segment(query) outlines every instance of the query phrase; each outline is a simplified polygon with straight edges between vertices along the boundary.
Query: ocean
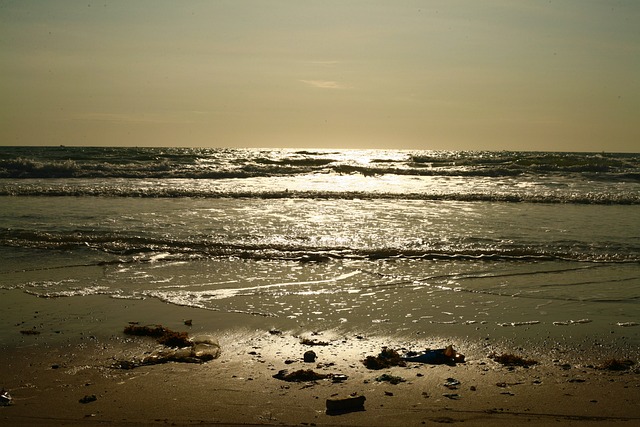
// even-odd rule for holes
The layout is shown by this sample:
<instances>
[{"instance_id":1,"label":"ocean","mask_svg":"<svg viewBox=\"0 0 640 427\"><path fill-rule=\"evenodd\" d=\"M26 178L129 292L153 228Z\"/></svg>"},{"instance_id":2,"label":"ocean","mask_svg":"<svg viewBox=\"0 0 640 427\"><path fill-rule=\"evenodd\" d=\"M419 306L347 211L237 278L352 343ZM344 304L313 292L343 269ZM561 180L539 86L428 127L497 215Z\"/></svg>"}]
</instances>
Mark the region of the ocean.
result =
<instances>
[{"instance_id":1,"label":"ocean","mask_svg":"<svg viewBox=\"0 0 640 427\"><path fill-rule=\"evenodd\" d=\"M0 288L61 302L96 295L117 299L154 299L170 304L264 318L265 324L307 330L330 330L353 333L449 336L475 341L499 336L519 343L584 342L640 348L640 154L531 152L452 152L439 151L144 148L39 147L0 147Z\"/></svg>"}]
</instances>

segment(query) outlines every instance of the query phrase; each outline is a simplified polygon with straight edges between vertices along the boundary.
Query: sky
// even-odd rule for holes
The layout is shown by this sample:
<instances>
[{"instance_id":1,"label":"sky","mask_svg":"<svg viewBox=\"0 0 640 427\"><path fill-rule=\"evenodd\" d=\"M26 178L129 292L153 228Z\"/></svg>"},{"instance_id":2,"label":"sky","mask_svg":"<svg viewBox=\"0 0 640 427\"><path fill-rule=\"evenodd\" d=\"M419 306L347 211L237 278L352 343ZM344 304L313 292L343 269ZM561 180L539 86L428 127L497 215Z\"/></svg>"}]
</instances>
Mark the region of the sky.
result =
<instances>
[{"instance_id":1,"label":"sky","mask_svg":"<svg viewBox=\"0 0 640 427\"><path fill-rule=\"evenodd\" d=\"M0 0L0 145L182 146L229 147L374 148L460 150L640 151L640 0L587 0L445 0L439 1L387 0L247 0L173 1L151 0L96 1Z\"/></svg>"}]
</instances>

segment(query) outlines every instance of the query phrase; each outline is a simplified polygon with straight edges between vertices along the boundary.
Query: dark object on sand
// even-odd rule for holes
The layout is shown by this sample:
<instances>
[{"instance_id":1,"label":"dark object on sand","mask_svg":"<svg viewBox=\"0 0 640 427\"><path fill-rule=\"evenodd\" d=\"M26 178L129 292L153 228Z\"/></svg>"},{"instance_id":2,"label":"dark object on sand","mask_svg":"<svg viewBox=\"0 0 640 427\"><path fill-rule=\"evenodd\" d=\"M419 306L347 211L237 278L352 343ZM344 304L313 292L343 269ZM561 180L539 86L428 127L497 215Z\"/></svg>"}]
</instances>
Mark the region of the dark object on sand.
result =
<instances>
[{"instance_id":1,"label":"dark object on sand","mask_svg":"<svg viewBox=\"0 0 640 427\"><path fill-rule=\"evenodd\" d=\"M161 325L157 325L137 326L137 324L131 323L124 329L124 334L139 336L147 336L157 338L161 337L169 330Z\"/></svg>"},{"instance_id":2,"label":"dark object on sand","mask_svg":"<svg viewBox=\"0 0 640 427\"><path fill-rule=\"evenodd\" d=\"M300 370L290 373L286 370L280 370L277 374L273 375L273 379L274 378L290 382L303 382L314 381L329 378L331 375L317 373L312 370Z\"/></svg>"},{"instance_id":3,"label":"dark object on sand","mask_svg":"<svg viewBox=\"0 0 640 427\"><path fill-rule=\"evenodd\" d=\"M3 388L0 392L0 406L7 406L11 404L12 402L12 398L8 391L4 389Z\"/></svg>"},{"instance_id":4,"label":"dark object on sand","mask_svg":"<svg viewBox=\"0 0 640 427\"><path fill-rule=\"evenodd\" d=\"M376 381L381 382L388 382L394 385L396 385L407 380L399 376L395 376L388 374L383 374L375 379Z\"/></svg>"},{"instance_id":5,"label":"dark object on sand","mask_svg":"<svg viewBox=\"0 0 640 427\"><path fill-rule=\"evenodd\" d=\"M333 384L334 383L340 383L346 381L348 378L348 376L343 374L332 374L331 376Z\"/></svg>"},{"instance_id":6,"label":"dark object on sand","mask_svg":"<svg viewBox=\"0 0 640 427\"><path fill-rule=\"evenodd\" d=\"M192 344L189 340L187 332L176 332L164 327L161 325L156 325L138 326L134 324L131 324L124 328L124 333L130 335L155 337L159 343L171 347L178 348L191 346Z\"/></svg>"},{"instance_id":7,"label":"dark object on sand","mask_svg":"<svg viewBox=\"0 0 640 427\"><path fill-rule=\"evenodd\" d=\"M167 333L158 339L158 343L168 346L168 347L179 348L191 346L193 344L189 341L188 332L181 332L167 331Z\"/></svg>"},{"instance_id":8,"label":"dark object on sand","mask_svg":"<svg viewBox=\"0 0 640 427\"><path fill-rule=\"evenodd\" d=\"M598 368L603 370L622 371L628 370L636 363L631 360L627 359L623 360L613 358L603 362Z\"/></svg>"},{"instance_id":9,"label":"dark object on sand","mask_svg":"<svg viewBox=\"0 0 640 427\"><path fill-rule=\"evenodd\" d=\"M453 366L457 363L465 363L465 357L463 354L457 353L453 347L450 345L444 349L426 350L423 352L410 352L402 356L402 360L409 362L413 362L431 364L445 364Z\"/></svg>"},{"instance_id":10,"label":"dark object on sand","mask_svg":"<svg viewBox=\"0 0 640 427\"><path fill-rule=\"evenodd\" d=\"M42 332L36 330L30 329L32 330L21 330L20 333L24 335L38 335Z\"/></svg>"},{"instance_id":11,"label":"dark object on sand","mask_svg":"<svg viewBox=\"0 0 640 427\"><path fill-rule=\"evenodd\" d=\"M300 342L301 344L311 346L328 346L331 344L330 343L322 341L318 341L306 338L303 338Z\"/></svg>"},{"instance_id":12,"label":"dark object on sand","mask_svg":"<svg viewBox=\"0 0 640 427\"><path fill-rule=\"evenodd\" d=\"M97 400L97 397L94 395L86 395L78 401L80 402L78 403L86 404Z\"/></svg>"},{"instance_id":13,"label":"dark object on sand","mask_svg":"<svg viewBox=\"0 0 640 427\"><path fill-rule=\"evenodd\" d=\"M489 358L505 366L518 366L527 367L532 366L538 364L538 362L532 359L525 359L522 357L517 355L504 353L502 355L498 355L494 353L489 355Z\"/></svg>"},{"instance_id":14,"label":"dark object on sand","mask_svg":"<svg viewBox=\"0 0 640 427\"><path fill-rule=\"evenodd\" d=\"M326 402L326 413L329 415L338 415L340 414L358 411L365 411L364 404L367 398L362 395L360 396L350 396L345 398L327 399Z\"/></svg>"},{"instance_id":15,"label":"dark object on sand","mask_svg":"<svg viewBox=\"0 0 640 427\"><path fill-rule=\"evenodd\" d=\"M176 349L165 349L157 350L140 359L126 360L116 361L113 365L114 368L121 369L132 369L138 367L172 362L191 363L202 363L218 358L221 351L218 341L214 337L207 335L198 335L188 340L186 333L179 333L180 340L173 341L174 333L161 336L161 338L172 338L170 339L158 339L158 342L167 345L176 344L180 347ZM134 335L145 335L141 329L132 330ZM156 334L158 329L157 327L149 328L152 334Z\"/></svg>"},{"instance_id":16,"label":"dark object on sand","mask_svg":"<svg viewBox=\"0 0 640 427\"><path fill-rule=\"evenodd\" d=\"M451 390L456 390L460 384L460 381L454 378L449 377L444 384L445 387Z\"/></svg>"},{"instance_id":17,"label":"dark object on sand","mask_svg":"<svg viewBox=\"0 0 640 427\"><path fill-rule=\"evenodd\" d=\"M406 364L395 350L384 347L381 352L378 356L368 356L363 360L363 364L369 369L377 370L384 369L388 368L392 366L399 366L403 367L407 365Z\"/></svg>"},{"instance_id":18,"label":"dark object on sand","mask_svg":"<svg viewBox=\"0 0 640 427\"><path fill-rule=\"evenodd\" d=\"M317 356L315 352L311 350L308 351L303 354L303 358L304 362L311 363L315 362Z\"/></svg>"}]
</instances>

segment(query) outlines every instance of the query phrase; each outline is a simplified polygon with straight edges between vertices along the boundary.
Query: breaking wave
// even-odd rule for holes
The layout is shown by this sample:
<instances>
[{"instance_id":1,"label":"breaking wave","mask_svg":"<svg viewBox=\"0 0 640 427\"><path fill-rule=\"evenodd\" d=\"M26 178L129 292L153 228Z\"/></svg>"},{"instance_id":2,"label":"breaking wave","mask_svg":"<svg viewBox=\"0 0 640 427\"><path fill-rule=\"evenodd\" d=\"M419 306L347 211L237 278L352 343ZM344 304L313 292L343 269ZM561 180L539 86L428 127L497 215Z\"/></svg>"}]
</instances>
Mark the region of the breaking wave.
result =
<instances>
[{"instance_id":1,"label":"breaking wave","mask_svg":"<svg viewBox=\"0 0 640 427\"><path fill-rule=\"evenodd\" d=\"M0 184L0 196L87 197L121 197L144 198L206 198L217 199L221 198L288 199L310 199L343 200L357 199L366 200L413 200L436 201L529 203L616 205L640 205L640 193L626 192L609 194L598 192L560 192L554 193L542 192L514 191L501 193L492 191L482 192L474 191L458 193L454 192L422 193L418 192L412 193L357 191L343 191L265 190L243 190L188 188L177 186L148 185L130 187L102 185L52 185L45 183L38 183L18 185L4 185Z\"/></svg>"},{"instance_id":2,"label":"breaking wave","mask_svg":"<svg viewBox=\"0 0 640 427\"><path fill-rule=\"evenodd\" d=\"M307 262L322 262L342 259L375 260L420 259L429 260L560 261L626 263L640 262L640 258L633 248L623 247L612 247L610 243L603 243L600 248L597 244L581 244L577 242L561 246L526 244L520 245L514 244L502 245L498 242L487 242L483 244L462 241L455 245L442 246L434 242L427 242L421 248L409 241L406 246L368 246L355 242L341 246L326 246L310 245L295 240L282 243L276 238L272 241L268 239L247 237L219 241L214 238L167 238L145 235L130 236L113 232L50 232L9 229L0 229L0 246L54 250L66 250L89 249L125 257L136 261L156 259L160 253L163 259L182 260L191 260L199 258L232 258L262 260L285 260Z\"/></svg>"}]
</instances>

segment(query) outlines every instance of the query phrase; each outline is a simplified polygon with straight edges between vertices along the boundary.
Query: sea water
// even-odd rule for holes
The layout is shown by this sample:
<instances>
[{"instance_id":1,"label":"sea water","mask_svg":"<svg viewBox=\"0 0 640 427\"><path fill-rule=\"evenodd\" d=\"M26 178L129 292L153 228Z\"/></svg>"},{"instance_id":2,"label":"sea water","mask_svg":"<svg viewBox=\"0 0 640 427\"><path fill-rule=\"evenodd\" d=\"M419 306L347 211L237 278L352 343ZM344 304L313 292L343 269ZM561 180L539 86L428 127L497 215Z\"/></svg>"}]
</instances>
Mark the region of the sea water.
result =
<instances>
[{"instance_id":1,"label":"sea water","mask_svg":"<svg viewBox=\"0 0 640 427\"><path fill-rule=\"evenodd\" d=\"M640 345L640 154L500 152L446 152L378 150L265 150L134 148L0 147L0 289L19 289L36 297L67 299L99 294L118 299L157 299L169 304L262 317L308 330L467 337L480 340L489 335L515 338L624 340L630 346Z\"/></svg>"}]
</instances>

